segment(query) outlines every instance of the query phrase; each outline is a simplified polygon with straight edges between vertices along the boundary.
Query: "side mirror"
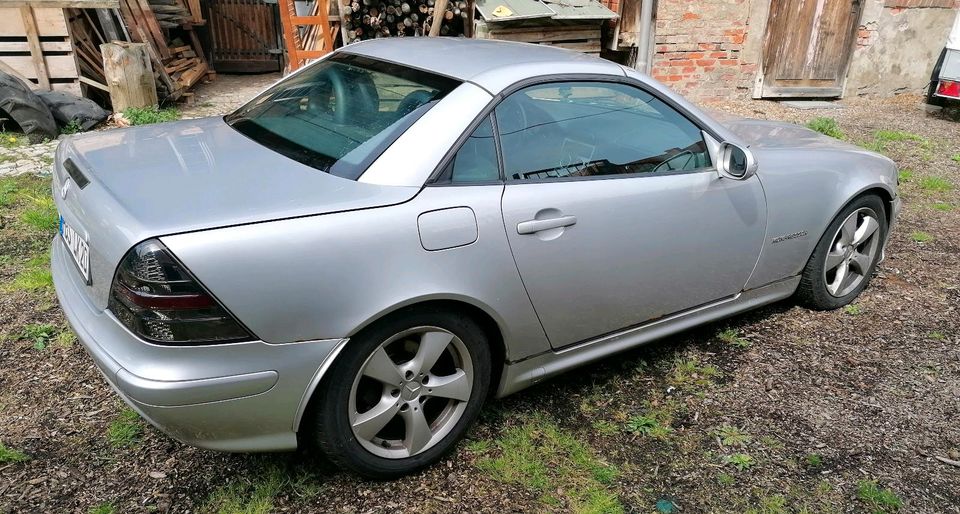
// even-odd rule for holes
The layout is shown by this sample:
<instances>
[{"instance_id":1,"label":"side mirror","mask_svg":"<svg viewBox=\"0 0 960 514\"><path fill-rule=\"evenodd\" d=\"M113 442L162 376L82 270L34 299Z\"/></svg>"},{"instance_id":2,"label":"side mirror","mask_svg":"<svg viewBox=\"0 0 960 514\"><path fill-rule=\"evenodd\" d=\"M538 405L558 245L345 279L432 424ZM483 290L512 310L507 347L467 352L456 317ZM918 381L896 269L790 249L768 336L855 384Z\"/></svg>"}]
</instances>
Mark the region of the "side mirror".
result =
<instances>
[{"instance_id":1,"label":"side mirror","mask_svg":"<svg viewBox=\"0 0 960 514\"><path fill-rule=\"evenodd\" d=\"M758 166L755 158L750 150L728 142L724 142L720 146L718 153L718 158L716 166L720 176L737 180L745 180L751 177L756 173Z\"/></svg>"}]
</instances>

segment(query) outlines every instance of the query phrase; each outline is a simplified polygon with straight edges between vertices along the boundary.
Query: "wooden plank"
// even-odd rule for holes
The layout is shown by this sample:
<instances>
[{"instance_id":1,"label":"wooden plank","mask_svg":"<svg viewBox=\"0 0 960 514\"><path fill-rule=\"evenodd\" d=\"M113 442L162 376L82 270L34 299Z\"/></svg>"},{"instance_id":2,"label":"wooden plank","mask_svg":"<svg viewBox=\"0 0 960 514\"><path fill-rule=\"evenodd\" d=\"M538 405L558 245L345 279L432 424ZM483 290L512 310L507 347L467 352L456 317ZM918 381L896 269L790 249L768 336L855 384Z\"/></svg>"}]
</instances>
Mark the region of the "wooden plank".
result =
<instances>
[{"instance_id":1,"label":"wooden plank","mask_svg":"<svg viewBox=\"0 0 960 514\"><path fill-rule=\"evenodd\" d=\"M49 74L40 43L38 31L32 7L20 7L20 13L25 30L32 63L35 71L35 75L41 88L49 90L50 88Z\"/></svg>"},{"instance_id":2,"label":"wooden plank","mask_svg":"<svg viewBox=\"0 0 960 514\"><path fill-rule=\"evenodd\" d=\"M119 5L119 0L3 0L4 6L16 7L51 8L59 9L68 8L117 8Z\"/></svg>"},{"instance_id":3,"label":"wooden plank","mask_svg":"<svg viewBox=\"0 0 960 514\"><path fill-rule=\"evenodd\" d=\"M0 60L0 70L6 73L14 76L31 86L34 84L26 77L13 68L8 64L2 60Z\"/></svg>"},{"instance_id":4,"label":"wooden plank","mask_svg":"<svg viewBox=\"0 0 960 514\"><path fill-rule=\"evenodd\" d=\"M440 15L445 13L448 4L448 0L437 0L434 7L434 13L436 13L433 19L429 32L429 37L435 37L439 36L444 16Z\"/></svg>"},{"instance_id":5,"label":"wooden plank","mask_svg":"<svg viewBox=\"0 0 960 514\"><path fill-rule=\"evenodd\" d=\"M42 52L69 52L73 50L73 47L69 41L40 41ZM23 41L0 41L0 53L11 52L30 52L28 41Z\"/></svg>"},{"instance_id":6,"label":"wooden plank","mask_svg":"<svg viewBox=\"0 0 960 514\"><path fill-rule=\"evenodd\" d=\"M109 93L109 88L105 85L84 76L80 76L79 79L80 82L101 90Z\"/></svg>"},{"instance_id":7,"label":"wooden plank","mask_svg":"<svg viewBox=\"0 0 960 514\"><path fill-rule=\"evenodd\" d=\"M65 37L69 35L65 18L61 9L34 9L33 17L40 37ZM0 37L23 37L26 33L20 8L0 8Z\"/></svg>"},{"instance_id":8,"label":"wooden plank","mask_svg":"<svg viewBox=\"0 0 960 514\"><path fill-rule=\"evenodd\" d=\"M77 82L67 83L56 83L52 84L52 90L65 92L78 97L83 97L83 93L78 80Z\"/></svg>"},{"instance_id":9,"label":"wooden plank","mask_svg":"<svg viewBox=\"0 0 960 514\"><path fill-rule=\"evenodd\" d=\"M151 63L151 59L148 55L148 44L140 43L108 43L101 46L104 62L104 67L114 112L121 112L130 107L149 107L158 105L157 90Z\"/></svg>"},{"instance_id":10,"label":"wooden plank","mask_svg":"<svg viewBox=\"0 0 960 514\"><path fill-rule=\"evenodd\" d=\"M78 75L76 64L73 55L50 55L45 58L48 79L75 79ZM31 79L38 80L39 78L31 56L2 56L2 62L12 69L19 75Z\"/></svg>"},{"instance_id":11,"label":"wooden plank","mask_svg":"<svg viewBox=\"0 0 960 514\"><path fill-rule=\"evenodd\" d=\"M489 31L488 38L492 39L539 43L540 42L563 40L575 40L600 39L600 27L590 27L548 28L538 27L511 29L493 29Z\"/></svg>"},{"instance_id":12,"label":"wooden plank","mask_svg":"<svg viewBox=\"0 0 960 514\"><path fill-rule=\"evenodd\" d=\"M111 11L104 9L96 9L96 14L104 33L105 38L104 42L110 42L120 40L120 33L113 18Z\"/></svg>"},{"instance_id":13,"label":"wooden plank","mask_svg":"<svg viewBox=\"0 0 960 514\"><path fill-rule=\"evenodd\" d=\"M166 42L166 38L147 0L128 0L132 3L136 2L141 10L142 20L153 40L155 48L162 60L171 57Z\"/></svg>"}]
</instances>

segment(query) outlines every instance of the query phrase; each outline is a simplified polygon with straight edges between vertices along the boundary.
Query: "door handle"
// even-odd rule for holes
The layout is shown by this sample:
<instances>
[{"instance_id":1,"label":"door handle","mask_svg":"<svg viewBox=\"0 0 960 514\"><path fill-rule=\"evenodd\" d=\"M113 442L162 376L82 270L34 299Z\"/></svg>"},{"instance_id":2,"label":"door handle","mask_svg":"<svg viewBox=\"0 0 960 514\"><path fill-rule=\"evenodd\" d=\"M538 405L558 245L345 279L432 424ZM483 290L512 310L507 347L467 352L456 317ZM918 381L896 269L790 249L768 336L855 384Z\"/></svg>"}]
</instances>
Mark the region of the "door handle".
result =
<instances>
[{"instance_id":1,"label":"door handle","mask_svg":"<svg viewBox=\"0 0 960 514\"><path fill-rule=\"evenodd\" d=\"M531 234L551 229L571 226L577 223L577 217L569 215L560 217L542 220L530 220L518 223L517 228L517 232L522 235Z\"/></svg>"}]
</instances>

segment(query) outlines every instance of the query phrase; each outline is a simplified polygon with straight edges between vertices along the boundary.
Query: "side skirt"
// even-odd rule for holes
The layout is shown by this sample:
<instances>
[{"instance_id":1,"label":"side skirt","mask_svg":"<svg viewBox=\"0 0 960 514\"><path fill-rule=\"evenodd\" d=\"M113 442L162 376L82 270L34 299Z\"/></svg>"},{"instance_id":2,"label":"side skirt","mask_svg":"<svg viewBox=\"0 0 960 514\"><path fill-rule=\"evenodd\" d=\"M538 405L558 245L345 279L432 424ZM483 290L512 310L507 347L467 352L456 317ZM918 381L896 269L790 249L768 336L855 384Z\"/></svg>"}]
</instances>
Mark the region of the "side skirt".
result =
<instances>
[{"instance_id":1,"label":"side skirt","mask_svg":"<svg viewBox=\"0 0 960 514\"><path fill-rule=\"evenodd\" d=\"M790 297L799 285L800 277L796 276L743 292L732 297L656 320L612 334L607 335L558 350L545 353L506 365L497 392L497 397L507 396L574 368L600 360L609 356L688 329L727 317Z\"/></svg>"}]
</instances>

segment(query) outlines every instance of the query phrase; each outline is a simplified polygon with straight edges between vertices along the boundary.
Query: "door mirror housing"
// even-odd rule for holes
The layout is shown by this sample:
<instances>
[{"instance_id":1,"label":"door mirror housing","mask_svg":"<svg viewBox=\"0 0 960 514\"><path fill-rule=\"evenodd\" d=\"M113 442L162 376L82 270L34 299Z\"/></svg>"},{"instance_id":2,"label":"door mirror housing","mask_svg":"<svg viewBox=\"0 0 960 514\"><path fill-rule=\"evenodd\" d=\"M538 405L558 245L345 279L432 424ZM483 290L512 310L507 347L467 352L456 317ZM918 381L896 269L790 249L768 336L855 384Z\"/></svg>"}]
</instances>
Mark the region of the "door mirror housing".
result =
<instances>
[{"instance_id":1,"label":"door mirror housing","mask_svg":"<svg viewBox=\"0 0 960 514\"><path fill-rule=\"evenodd\" d=\"M754 156L750 150L728 142L724 142L719 147L717 163L717 169L721 177L739 180L745 180L753 176L757 172L758 165Z\"/></svg>"}]
</instances>

